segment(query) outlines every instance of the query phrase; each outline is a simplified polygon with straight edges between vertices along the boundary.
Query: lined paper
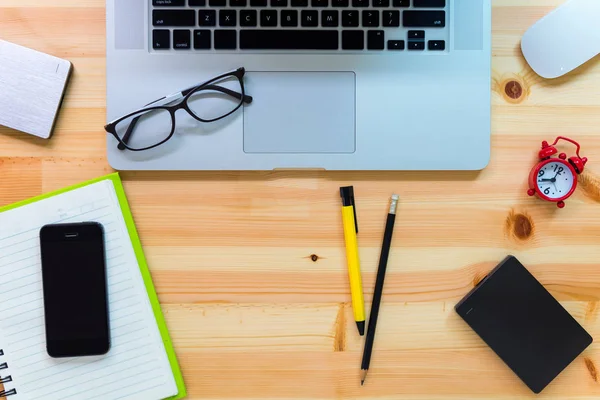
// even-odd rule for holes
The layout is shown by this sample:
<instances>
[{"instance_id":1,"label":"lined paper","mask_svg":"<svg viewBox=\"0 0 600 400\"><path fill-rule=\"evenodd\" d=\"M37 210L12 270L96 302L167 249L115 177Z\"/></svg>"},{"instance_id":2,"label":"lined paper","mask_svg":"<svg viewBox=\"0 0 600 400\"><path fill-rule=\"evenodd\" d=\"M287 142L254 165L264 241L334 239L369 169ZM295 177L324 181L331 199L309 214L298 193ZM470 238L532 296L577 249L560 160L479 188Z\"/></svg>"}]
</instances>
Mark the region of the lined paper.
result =
<instances>
[{"instance_id":1,"label":"lined paper","mask_svg":"<svg viewBox=\"0 0 600 400\"><path fill-rule=\"evenodd\" d=\"M138 265L112 181L105 180L0 214L0 347L4 352L0 362L8 362L8 369L0 371L0 376L12 375L12 382L5 384L6 389L16 388L17 394L10 399L88 400L97 399L122 399L157 400L177 395L177 388ZM69 223L93 221L103 224L105 233L111 338L111 349L105 356L51 359L46 352L39 231L43 225L54 223Z\"/></svg>"}]
</instances>

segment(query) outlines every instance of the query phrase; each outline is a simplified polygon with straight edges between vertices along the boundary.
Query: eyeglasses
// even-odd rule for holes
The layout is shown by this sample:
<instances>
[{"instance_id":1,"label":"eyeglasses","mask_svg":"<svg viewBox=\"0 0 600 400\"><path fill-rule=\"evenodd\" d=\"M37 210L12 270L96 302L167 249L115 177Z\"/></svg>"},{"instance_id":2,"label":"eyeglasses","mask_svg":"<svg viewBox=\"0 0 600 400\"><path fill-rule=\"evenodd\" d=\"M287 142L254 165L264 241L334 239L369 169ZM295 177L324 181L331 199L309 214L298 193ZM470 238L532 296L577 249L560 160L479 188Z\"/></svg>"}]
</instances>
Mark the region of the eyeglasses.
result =
<instances>
[{"instance_id":1,"label":"eyeglasses","mask_svg":"<svg viewBox=\"0 0 600 400\"><path fill-rule=\"evenodd\" d=\"M144 151L158 146L169 140L175 132L175 119L176 111L183 109L195 119L201 122L210 123L224 118L235 112L244 104L250 104L253 98L245 94L243 78L245 74L245 68L240 68L235 71L224 74L198 85L153 101L142 108L109 123L105 127L106 132L112 134L119 142L117 146L119 150Z\"/></svg>"}]
</instances>

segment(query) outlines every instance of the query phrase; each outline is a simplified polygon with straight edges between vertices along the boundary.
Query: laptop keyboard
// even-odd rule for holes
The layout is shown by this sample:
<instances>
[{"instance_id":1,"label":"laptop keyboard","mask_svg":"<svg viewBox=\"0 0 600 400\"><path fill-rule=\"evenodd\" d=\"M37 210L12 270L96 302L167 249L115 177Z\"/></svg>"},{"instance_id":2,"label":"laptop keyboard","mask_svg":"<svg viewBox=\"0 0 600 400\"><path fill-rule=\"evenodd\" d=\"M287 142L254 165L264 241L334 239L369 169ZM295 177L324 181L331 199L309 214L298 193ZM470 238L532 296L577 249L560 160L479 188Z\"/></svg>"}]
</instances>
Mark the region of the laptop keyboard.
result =
<instances>
[{"instance_id":1,"label":"laptop keyboard","mask_svg":"<svg viewBox=\"0 0 600 400\"><path fill-rule=\"evenodd\" d=\"M445 52L448 37L447 22L447 3L451 0L150 0L151 4L151 43L154 51L186 51L190 52L207 51L272 51L283 50L287 52L296 50L315 51L411 51L415 53Z\"/></svg>"}]
</instances>

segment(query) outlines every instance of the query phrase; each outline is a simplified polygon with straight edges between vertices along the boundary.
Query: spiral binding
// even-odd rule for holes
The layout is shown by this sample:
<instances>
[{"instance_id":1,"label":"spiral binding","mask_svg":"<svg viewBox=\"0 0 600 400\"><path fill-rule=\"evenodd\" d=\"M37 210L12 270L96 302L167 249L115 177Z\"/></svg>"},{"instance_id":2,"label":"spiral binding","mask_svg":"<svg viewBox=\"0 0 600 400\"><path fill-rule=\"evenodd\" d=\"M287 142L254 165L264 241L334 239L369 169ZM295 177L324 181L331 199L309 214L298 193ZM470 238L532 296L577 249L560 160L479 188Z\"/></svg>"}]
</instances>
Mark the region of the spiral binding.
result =
<instances>
[{"instance_id":1,"label":"spiral binding","mask_svg":"<svg viewBox=\"0 0 600 400\"><path fill-rule=\"evenodd\" d=\"M18 394L17 393L16 389L12 389L6 390L6 388L3 388L5 389L0 391L0 397L6 397L14 395ZM13 382L12 377L13 376L9 375L4 377L0 376L0 383L4 385L4 384L9 382ZM8 365L5 361L4 363L0 363L0 370L8 369ZM0 356L4 356L4 352L1 348L0 351Z\"/></svg>"}]
</instances>

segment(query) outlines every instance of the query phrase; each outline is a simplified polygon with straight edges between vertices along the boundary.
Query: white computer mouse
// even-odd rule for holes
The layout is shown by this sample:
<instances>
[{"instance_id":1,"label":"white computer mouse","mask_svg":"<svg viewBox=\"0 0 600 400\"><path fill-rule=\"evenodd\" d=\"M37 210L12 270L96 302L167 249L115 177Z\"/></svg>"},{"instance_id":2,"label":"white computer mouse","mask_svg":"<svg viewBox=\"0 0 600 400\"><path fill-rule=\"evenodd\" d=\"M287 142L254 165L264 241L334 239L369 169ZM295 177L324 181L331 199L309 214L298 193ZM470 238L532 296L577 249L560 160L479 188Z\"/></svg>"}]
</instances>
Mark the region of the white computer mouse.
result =
<instances>
[{"instance_id":1,"label":"white computer mouse","mask_svg":"<svg viewBox=\"0 0 600 400\"><path fill-rule=\"evenodd\" d=\"M600 0L569 0L543 18L530 28L524 35L521 42L522 53L533 70L539 75L545 78L556 78L564 75L593 58L600 53Z\"/></svg>"}]
</instances>

